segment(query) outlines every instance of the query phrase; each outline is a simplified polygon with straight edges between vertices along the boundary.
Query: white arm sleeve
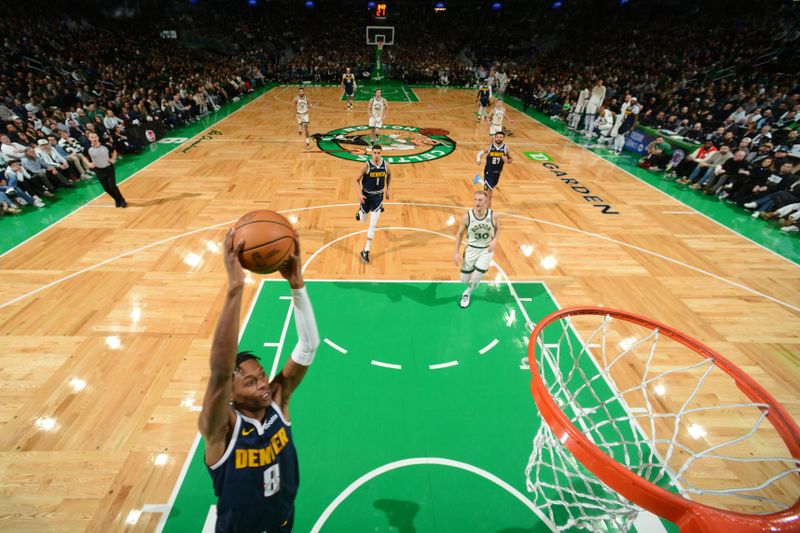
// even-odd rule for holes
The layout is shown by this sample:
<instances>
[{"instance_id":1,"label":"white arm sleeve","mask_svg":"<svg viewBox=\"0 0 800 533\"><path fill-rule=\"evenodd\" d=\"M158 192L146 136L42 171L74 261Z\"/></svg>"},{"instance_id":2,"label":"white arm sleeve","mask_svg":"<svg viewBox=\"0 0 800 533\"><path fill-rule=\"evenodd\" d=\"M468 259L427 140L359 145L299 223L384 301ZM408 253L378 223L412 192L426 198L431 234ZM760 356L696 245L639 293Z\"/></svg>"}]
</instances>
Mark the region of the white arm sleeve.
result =
<instances>
[{"instance_id":1,"label":"white arm sleeve","mask_svg":"<svg viewBox=\"0 0 800 533\"><path fill-rule=\"evenodd\" d=\"M298 342L293 351L291 356L292 360L301 365L306 366L310 366L313 361L316 351L320 341L314 314L312 306L305 287L298 289L292 289L292 299L295 310L295 321L298 338Z\"/></svg>"},{"instance_id":2,"label":"white arm sleeve","mask_svg":"<svg viewBox=\"0 0 800 533\"><path fill-rule=\"evenodd\" d=\"M477 156L476 159L476 163L479 163L481 160L484 154L484 151L480 151Z\"/></svg>"}]
</instances>

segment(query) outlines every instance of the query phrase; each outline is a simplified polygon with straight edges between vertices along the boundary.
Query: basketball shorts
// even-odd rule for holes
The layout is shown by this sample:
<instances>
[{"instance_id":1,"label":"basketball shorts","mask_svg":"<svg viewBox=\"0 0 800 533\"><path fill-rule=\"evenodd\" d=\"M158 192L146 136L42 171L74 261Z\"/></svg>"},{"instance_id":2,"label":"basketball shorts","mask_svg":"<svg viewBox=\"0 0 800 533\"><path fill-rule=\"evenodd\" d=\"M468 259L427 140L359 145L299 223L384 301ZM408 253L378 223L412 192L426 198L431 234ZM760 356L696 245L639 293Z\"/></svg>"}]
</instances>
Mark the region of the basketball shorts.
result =
<instances>
[{"instance_id":1,"label":"basketball shorts","mask_svg":"<svg viewBox=\"0 0 800 533\"><path fill-rule=\"evenodd\" d=\"M370 116L369 121L369 127L372 128L382 128L383 126L383 119L382 117L378 117Z\"/></svg>"},{"instance_id":2,"label":"basketball shorts","mask_svg":"<svg viewBox=\"0 0 800 533\"><path fill-rule=\"evenodd\" d=\"M369 192L362 189L362 193L366 199L361 203L360 209L365 213L376 211L380 211L382 205L383 199L383 191L377 192Z\"/></svg>"},{"instance_id":3,"label":"basketball shorts","mask_svg":"<svg viewBox=\"0 0 800 533\"><path fill-rule=\"evenodd\" d=\"M500 172L484 172L484 190L492 190L496 188L499 182Z\"/></svg>"},{"instance_id":4,"label":"basketball shorts","mask_svg":"<svg viewBox=\"0 0 800 533\"><path fill-rule=\"evenodd\" d=\"M623 135L627 134L630 130L632 123L624 122L619 126L618 132L617 135Z\"/></svg>"},{"instance_id":5,"label":"basketball shorts","mask_svg":"<svg viewBox=\"0 0 800 533\"><path fill-rule=\"evenodd\" d=\"M352 97L354 93L354 87L345 85L344 92L344 94L348 97Z\"/></svg>"},{"instance_id":6,"label":"basketball shorts","mask_svg":"<svg viewBox=\"0 0 800 533\"><path fill-rule=\"evenodd\" d=\"M503 132L503 126L501 125L490 124L489 135L492 136L496 134L496 133Z\"/></svg>"},{"instance_id":7,"label":"basketball shorts","mask_svg":"<svg viewBox=\"0 0 800 533\"><path fill-rule=\"evenodd\" d=\"M309 115L310 114L307 113L303 114L296 114L297 123L298 125L307 124L309 123Z\"/></svg>"},{"instance_id":8,"label":"basketball shorts","mask_svg":"<svg viewBox=\"0 0 800 533\"><path fill-rule=\"evenodd\" d=\"M490 101L487 99L480 99L479 102L480 106L485 108L490 106Z\"/></svg>"},{"instance_id":9,"label":"basketball shorts","mask_svg":"<svg viewBox=\"0 0 800 533\"><path fill-rule=\"evenodd\" d=\"M493 252L491 252L486 248L476 248L468 245L464 251L462 258L461 272L466 274L471 273L476 270L484 274L488 269L491 263L493 256Z\"/></svg>"}]
</instances>

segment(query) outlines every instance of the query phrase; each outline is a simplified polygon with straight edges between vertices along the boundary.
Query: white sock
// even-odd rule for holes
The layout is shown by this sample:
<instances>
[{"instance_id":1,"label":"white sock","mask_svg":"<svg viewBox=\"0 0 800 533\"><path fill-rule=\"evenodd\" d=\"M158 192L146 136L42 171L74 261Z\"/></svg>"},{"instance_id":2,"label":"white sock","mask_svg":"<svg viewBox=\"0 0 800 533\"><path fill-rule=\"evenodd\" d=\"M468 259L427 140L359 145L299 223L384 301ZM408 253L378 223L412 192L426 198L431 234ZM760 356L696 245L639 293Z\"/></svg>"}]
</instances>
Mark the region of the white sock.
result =
<instances>
[{"instance_id":1,"label":"white sock","mask_svg":"<svg viewBox=\"0 0 800 533\"><path fill-rule=\"evenodd\" d=\"M479 285L480 281L484 274L476 270L472 274L468 289L470 293Z\"/></svg>"},{"instance_id":2,"label":"white sock","mask_svg":"<svg viewBox=\"0 0 800 533\"><path fill-rule=\"evenodd\" d=\"M367 235L367 240L365 248L365 251L369 252L371 248L371 244L375 233L378 221L380 217L380 209L370 212L370 223Z\"/></svg>"}]
</instances>

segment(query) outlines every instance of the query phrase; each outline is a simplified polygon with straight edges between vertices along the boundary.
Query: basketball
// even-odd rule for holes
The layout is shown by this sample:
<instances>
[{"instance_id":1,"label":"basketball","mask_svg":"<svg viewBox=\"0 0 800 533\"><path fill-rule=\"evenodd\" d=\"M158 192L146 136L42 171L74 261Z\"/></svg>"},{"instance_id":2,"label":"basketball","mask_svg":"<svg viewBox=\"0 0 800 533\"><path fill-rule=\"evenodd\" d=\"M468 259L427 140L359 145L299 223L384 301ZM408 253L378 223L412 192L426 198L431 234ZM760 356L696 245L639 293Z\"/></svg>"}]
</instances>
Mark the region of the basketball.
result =
<instances>
[{"instance_id":1,"label":"basketball","mask_svg":"<svg viewBox=\"0 0 800 533\"><path fill-rule=\"evenodd\" d=\"M256 210L241 217L234 226L235 233L233 242L237 243L243 239L244 244L239 256L239 260L244 268L259 274L267 274L277 271L295 252L295 232L289 221L277 212L270 210Z\"/></svg>"}]
</instances>

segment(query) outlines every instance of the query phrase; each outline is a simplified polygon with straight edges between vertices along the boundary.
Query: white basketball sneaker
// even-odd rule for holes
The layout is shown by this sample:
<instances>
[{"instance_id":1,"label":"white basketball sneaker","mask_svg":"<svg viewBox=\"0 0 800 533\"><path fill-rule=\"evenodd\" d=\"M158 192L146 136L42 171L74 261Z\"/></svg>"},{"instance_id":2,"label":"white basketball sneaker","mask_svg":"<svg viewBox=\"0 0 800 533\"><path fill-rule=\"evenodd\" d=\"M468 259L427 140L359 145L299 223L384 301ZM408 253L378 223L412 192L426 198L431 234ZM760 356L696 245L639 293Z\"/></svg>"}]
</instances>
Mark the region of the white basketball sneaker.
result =
<instances>
[{"instance_id":1,"label":"white basketball sneaker","mask_svg":"<svg viewBox=\"0 0 800 533\"><path fill-rule=\"evenodd\" d=\"M463 308L467 308L470 304L470 298L471 296L469 290L465 290L463 294L462 295L460 302L460 307Z\"/></svg>"}]
</instances>

